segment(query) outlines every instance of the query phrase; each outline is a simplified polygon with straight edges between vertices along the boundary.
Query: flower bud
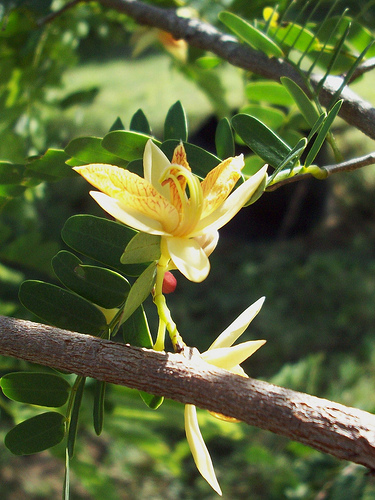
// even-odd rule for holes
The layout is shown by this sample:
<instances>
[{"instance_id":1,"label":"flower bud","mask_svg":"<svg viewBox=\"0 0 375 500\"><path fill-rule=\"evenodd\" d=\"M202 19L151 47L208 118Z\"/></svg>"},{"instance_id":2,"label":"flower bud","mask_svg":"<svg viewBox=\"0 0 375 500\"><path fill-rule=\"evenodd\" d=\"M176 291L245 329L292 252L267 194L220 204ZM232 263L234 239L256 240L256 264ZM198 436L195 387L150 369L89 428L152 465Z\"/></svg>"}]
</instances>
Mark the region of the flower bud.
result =
<instances>
[{"instance_id":1,"label":"flower bud","mask_svg":"<svg viewBox=\"0 0 375 500\"><path fill-rule=\"evenodd\" d=\"M162 292L163 294L167 294L171 293L175 291L177 285L177 281L175 277L171 272L167 271L164 276L164 278L162 288Z\"/></svg>"}]
</instances>

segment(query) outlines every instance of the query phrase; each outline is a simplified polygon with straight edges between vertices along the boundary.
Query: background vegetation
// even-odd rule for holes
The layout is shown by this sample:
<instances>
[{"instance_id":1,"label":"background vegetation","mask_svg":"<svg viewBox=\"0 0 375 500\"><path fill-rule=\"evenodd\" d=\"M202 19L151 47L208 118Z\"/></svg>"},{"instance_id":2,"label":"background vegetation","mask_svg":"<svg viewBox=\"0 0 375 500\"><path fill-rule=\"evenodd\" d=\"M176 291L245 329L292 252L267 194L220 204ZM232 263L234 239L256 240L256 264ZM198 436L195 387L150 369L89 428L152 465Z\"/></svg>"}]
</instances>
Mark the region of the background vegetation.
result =
<instances>
[{"instance_id":1,"label":"background vegetation","mask_svg":"<svg viewBox=\"0 0 375 500\"><path fill-rule=\"evenodd\" d=\"M287 387L374 412L375 354L375 170L370 167L355 173L342 174L329 181L319 181L304 188L284 188L264 195L260 209L255 205L244 210L245 216L222 232L220 244L212 259L212 274L199 286L178 277L178 288L169 303L186 341L204 347L249 304L264 294L268 300L249 331L249 338L267 338L267 345L254 356L245 368L248 374ZM119 115L125 124L139 107L145 111L157 136L168 108L178 99L184 104L193 135L199 140L202 128L211 118L244 105L242 72L224 63L216 73L217 100L207 95L210 85L200 76L188 74L156 43L137 58L132 58L129 43L136 28L130 20L92 5L79 5L31 38L26 33L0 33L1 72L0 77L0 160L23 163L25 157L43 153L49 147L64 147L73 136L105 134ZM90 393L82 418L77 453L72 465L74 499L207 499L216 497L196 471L184 436L182 406L167 401L157 413L146 409L136 392L114 385L109 390L104 434L98 439L90 429ZM302 445L244 425L221 422L201 412L202 431L210 449L226 499L375 499L375 481L362 467L344 463ZM0 219L0 314L33 319L18 301L18 287L25 278L55 280L50 265L51 257L64 246L59 233L68 216L78 213L102 214L87 195L87 185L76 178L54 182L46 182L25 190L24 194L7 202ZM6 499L59 499L63 474L62 449L58 446L49 452L27 457L14 457L3 447L0 457L0 497ZM218 11L228 7L246 17L261 16L261 8L273 2L256 2L260 12L253 12L254 2L238 1L230 2L185 2L213 22ZM371 152L371 143L339 121L335 130L344 158ZM30 407L1 399L0 435L4 436L12 425L30 415ZM26 23L43 18L50 2L41 2L24 3L16 10ZM375 105L371 76L366 76L353 88ZM1 374L26 366L23 362L0 358ZM7 24L10 11L0 6L3 25ZM373 28L373 11L365 18Z\"/></svg>"}]
</instances>

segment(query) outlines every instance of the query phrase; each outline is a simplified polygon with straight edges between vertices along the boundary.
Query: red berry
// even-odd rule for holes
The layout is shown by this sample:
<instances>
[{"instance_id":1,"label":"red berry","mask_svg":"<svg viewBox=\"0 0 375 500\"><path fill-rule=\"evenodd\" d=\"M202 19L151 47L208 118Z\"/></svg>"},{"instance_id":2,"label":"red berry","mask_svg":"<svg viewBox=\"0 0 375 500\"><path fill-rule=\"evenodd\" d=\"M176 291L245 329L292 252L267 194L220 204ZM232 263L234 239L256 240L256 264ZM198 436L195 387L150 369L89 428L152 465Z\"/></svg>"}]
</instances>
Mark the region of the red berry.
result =
<instances>
[{"instance_id":1,"label":"red berry","mask_svg":"<svg viewBox=\"0 0 375 500\"><path fill-rule=\"evenodd\" d=\"M171 293L175 291L177 285L177 281L175 277L171 272L167 271L164 276L163 284L162 286L162 290L163 294L167 294Z\"/></svg>"}]
</instances>

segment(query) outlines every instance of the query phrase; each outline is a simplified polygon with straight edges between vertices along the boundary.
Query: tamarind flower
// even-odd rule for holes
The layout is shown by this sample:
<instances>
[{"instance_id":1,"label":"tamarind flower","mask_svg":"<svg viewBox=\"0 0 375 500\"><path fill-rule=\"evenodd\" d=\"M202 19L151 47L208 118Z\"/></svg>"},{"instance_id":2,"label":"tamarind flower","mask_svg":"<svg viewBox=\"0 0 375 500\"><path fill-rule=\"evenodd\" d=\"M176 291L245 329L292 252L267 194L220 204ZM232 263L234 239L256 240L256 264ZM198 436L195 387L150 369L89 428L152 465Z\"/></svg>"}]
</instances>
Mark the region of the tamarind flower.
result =
<instances>
[{"instance_id":1,"label":"tamarind flower","mask_svg":"<svg viewBox=\"0 0 375 500\"><path fill-rule=\"evenodd\" d=\"M246 309L214 342L207 351L201 354L201 357L208 363L236 374L247 377L240 364L248 358L265 343L265 340L248 341L234 346L232 345L242 334L247 328L250 323L260 310L264 301L264 296ZM195 405L187 404L184 412L186 436L196 465L199 471L204 478L216 492L220 495L222 494L213 466L212 461L199 428L196 409ZM237 421L234 419L228 418L224 416L213 413L214 416L230 421Z\"/></svg>"},{"instance_id":2,"label":"tamarind flower","mask_svg":"<svg viewBox=\"0 0 375 500\"><path fill-rule=\"evenodd\" d=\"M208 173L203 182L191 172L182 143L174 149L172 163L150 139L145 146L143 161L144 169L144 178L123 168L106 164L92 164L73 168L101 192L89 192L95 201L107 212L121 222L142 232L161 236L161 251L163 259L170 262L169 268L176 268L191 281L200 282L206 278L210 269L208 257L217 244L218 230L230 220L252 196L265 178L266 174L266 166L239 186L236 190L232 191L240 176L244 164L243 155L226 159Z\"/></svg>"}]
</instances>

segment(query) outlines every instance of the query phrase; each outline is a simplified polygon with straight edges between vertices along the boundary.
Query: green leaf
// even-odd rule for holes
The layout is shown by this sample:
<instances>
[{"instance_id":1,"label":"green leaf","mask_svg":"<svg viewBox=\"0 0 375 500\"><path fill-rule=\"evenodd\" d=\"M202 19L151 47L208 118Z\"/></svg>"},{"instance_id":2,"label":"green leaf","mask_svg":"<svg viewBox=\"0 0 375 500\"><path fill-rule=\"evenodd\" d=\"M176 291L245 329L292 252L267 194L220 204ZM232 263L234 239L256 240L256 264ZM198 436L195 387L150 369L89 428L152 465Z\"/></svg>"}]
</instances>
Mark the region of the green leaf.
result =
<instances>
[{"instance_id":1,"label":"green leaf","mask_svg":"<svg viewBox=\"0 0 375 500\"><path fill-rule=\"evenodd\" d=\"M36 29L36 22L34 18L29 10L19 9L13 9L6 17L6 21L1 25L0 34L0 38L5 37L3 38L13 37L16 35L20 36L23 33ZM13 8L14 5L11 4Z\"/></svg>"},{"instance_id":2,"label":"green leaf","mask_svg":"<svg viewBox=\"0 0 375 500\"><path fill-rule=\"evenodd\" d=\"M97 336L101 335L107 328L106 319L100 310L88 301L69 291L54 285L39 281L29 280L22 283L20 288L19 295L20 300L23 305L41 319L59 328Z\"/></svg>"},{"instance_id":3,"label":"green leaf","mask_svg":"<svg viewBox=\"0 0 375 500\"><path fill-rule=\"evenodd\" d=\"M68 177L72 177L76 175L75 173L65 162L70 158L63 150L55 149L48 149L44 155L29 159L29 162L25 165L26 169L36 173L43 179L50 181L59 180Z\"/></svg>"},{"instance_id":4,"label":"green leaf","mask_svg":"<svg viewBox=\"0 0 375 500\"><path fill-rule=\"evenodd\" d=\"M59 244L54 241L43 241L42 234L30 231L22 234L12 241L0 251L0 259L27 267L31 269L36 269L49 274L51 271L50 261L53 256L59 249Z\"/></svg>"},{"instance_id":5,"label":"green leaf","mask_svg":"<svg viewBox=\"0 0 375 500\"><path fill-rule=\"evenodd\" d=\"M23 181L24 177L25 168L23 165L15 164L5 161L0 161L0 184L19 184Z\"/></svg>"},{"instance_id":6,"label":"green leaf","mask_svg":"<svg viewBox=\"0 0 375 500\"><path fill-rule=\"evenodd\" d=\"M283 52L279 46L267 35L238 16L229 12L224 11L219 14L220 21L222 22L242 40L254 48L263 52L270 56L283 57Z\"/></svg>"},{"instance_id":7,"label":"green leaf","mask_svg":"<svg viewBox=\"0 0 375 500\"><path fill-rule=\"evenodd\" d=\"M120 117L117 117L115 121L112 125L109 131L121 130L125 130L125 126L124 126Z\"/></svg>"},{"instance_id":8,"label":"green leaf","mask_svg":"<svg viewBox=\"0 0 375 500\"><path fill-rule=\"evenodd\" d=\"M348 36L347 43L351 48L355 52L362 52L367 46L373 42L374 38L370 30L356 21L352 19L351 29ZM373 46L367 54L367 57L374 57L375 53L375 47Z\"/></svg>"},{"instance_id":9,"label":"green leaf","mask_svg":"<svg viewBox=\"0 0 375 500\"><path fill-rule=\"evenodd\" d=\"M293 104L293 100L285 88L277 82L267 81L257 81L251 82L247 84L245 89L245 93L247 97L250 101L259 102L266 102L274 105L287 107Z\"/></svg>"},{"instance_id":10,"label":"green leaf","mask_svg":"<svg viewBox=\"0 0 375 500\"><path fill-rule=\"evenodd\" d=\"M107 133L102 140L102 145L106 150L127 161L131 161L139 158L143 158L143 153L147 142L151 137L147 135L137 132L123 130L120 130ZM153 139L153 142L158 145L160 142Z\"/></svg>"},{"instance_id":11,"label":"green leaf","mask_svg":"<svg viewBox=\"0 0 375 500\"><path fill-rule=\"evenodd\" d=\"M315 122L310 131L307 139L309 143L312 138L318 131L321 127L325 120L327 116L327 114L324 110L320 115L317 121Z\"/></svg>"},{"instance_id":12,"label":"green leaf","mask_svg":"<svg viewBox=\"0 0 375 500\"><path fill-rule=\"evenodd\" d=\"M72 140L65 148L65 152L71 157L68 164L72 164L72 160L79 160L79 163L83 164L98 163L102 163L126 167L127 162L115 155L107 151L102 145L102 139L98 137L81 137Z\"/></svg>"},{"instance_id":13,"label":"green leaf","mask_svg":"<svg viewBox=\"0 0 375 500\"><path fill-rule=\"evenodd\" d=\"M76 380L74 401L72 411L70 416L68 433L67 444L67 449L70 460L73 458L78 426L79 415L86 379L85 377L78 376Z\"/></svg>"},{"instance_id":14,"label":"green leaf","mask_svg":"<svg viewBox=\"0 0 375 500\"><path fill-rule=\"evenodd\" d=\"M164 397L150 394L143 391L139 391L139 393L142 399L145 403L150 409L156 409L160 407L164 400Z\"/></svg>"},{"instance_id":15,"label":"green leaf","mask_svg":"<svg viewBox=\"0 0 375 500\"><path fill-rule=\"evenodd\" d=\"M58 375L46 373L26 372L15 372L4 375L0 381L0 385L4 394L10 399L25 403L43 406L54 407L59 407L65 404L68 398L70 390L70 384L64 379Z\"/></svg>"},{"instance_id":16,"label":"green leaf","mask_svg":"<svg viewBox=\"0 0 375 500\"><path fill-rule=\"evenodd\" d=\"M88 215L75 215L68 219L63 227L61 235L65 243L72 248L80 253L130 276L137 276L146 268L142 265L125 265L121 264L120 259L127 245L137 232L120 223L106 219Z\"/></svg>"},{"instance_id":17,"label":"green leaf","mask_svg":"<svg viewBox=\"0 0 375 500\"><path fill-rule=\"evenodd\" d=\"M322 47L318 39L314 40L315 36L312 32L305 27L295 24L292 25L289 23L284 26L278 26L276 30L271 30L271 34L274 31L276 40L280 42L281 44L289 47L293 46L293 48L301 52L309 51L319 51Z\"/></svg>"},{"instance_id":18,"label":"green leaf","mask_svg":"<svg viewBox=\"0 0 375 500\"><path fill-rule=\"evenodd\" d=\"M5 445L14 455L25 455L37 453L56 445L63 440L65 433L65 416L56 412L46 412L24 421L9 431L4 440Z\"/></svg>"},{"instance_id":19,"label":"green leaf","mask_svg":"<svg viewBox=\"0 0 375 500\"><path fill-rule=\"evenodd\" d=\"M9 184L1 185L0 183L0 197L8 199L22 195L26 189L26 186L15 185Z\"/></svg>"},{"instance_id":20,"label":"green leaf","mask_svg":"<svg viewBox=\"0 0 375 500\"><path fill-rule=\"evenodd\" d=\"M306 147L308 142L306 138L301 138L298 142L292 149L290 152L279 165L272 175L268 180L268 185L272 184L275 179L280 175L284 175L289 176L293 170L296 166L300 166L299 160L304 151Z\"/></svg>"},{"instance_id":21,"label":"green leaf","mask_svg":"<svg viewBox=\"0 0 375 500\"><path fill-rule=\"evenodd\" d=\"M105 268L83 264L81 260L73 254L67 251L60 251L52 260L52 264L55 274L64 285L71 290L88 300L104 308L110 309L118 306L123 303L130 288L128 281L121 275L115 272Z\"/></svg>"},{"instance_id":22,"label":"green leaf","mask_svg":"<svg viewBox=\"0 0 375 500\"><path fill-rule=\"evenodd\" d=\"M129 127L131 131L139 132L151 136L152 134L151 128L147 119L142 109L138 109L136 113L133 116L130 123L130 127Z\"/></svg>"},{"instance_id":23,"label":"green leaf","mask_svg":"<svg viewBox=\"0 0 375 500\"><path fill-rule=\"evenodd\" d=\"M144 175L143 159L139 158L141 159L133 160L127 164L127 170L136 174L141 177L145 176Z\"/></svg>"},{"instance_id":24,"label":"green leaf","mask_svg":"<svg viewBox=\"0 0 375 500\"><path fill-rule=\"evenodd\" d=\"M122 328L122 333L124 342L134 346L140 347L151 348L153 347L153 343L148 324L146 316L143 309L143 306L139 306L129 318L123 323Z\"/></svg>"},{"instance_id":25,"label":"green leaf","mask_svg":"<svg viewBox=\"0 0 375 500\"><path fill-rule=\"evenodd\" d=\"M277 135L265 125L257 119L249 115L243 114L238 114L233 117L232 124L237 133L240 137L251 149L255 153L267 163L276 168L290 152L291 148Z\"/></svg>"},{"instance_id":26,"label":"green leaf","mask_svg":"<svg viewBox=\"0 0 375 500\"><path fill-rule=\"evenodd\" d=\"M188 162L193 172L197 175L202 177L206 176L208 172L218 165L222 161L218 157L199 147L189 143L185 142L183 143L186 153ZM160 148L171 161L173 155L174 149L179 145L179 141L175 140L168 140L161 145Z\"/></svg>"},{"instance_id":27,"label":"green leaf","mask_svg":"<svg viewBox=\"0 0 375 500\"><path fill-rule=\"evenodd\" d=\"M309 124L311 128L319 117L319 113L315 106L302 89L292 80L285 76L281 76L280 80L282 84L293 98L298 107L308 124Z\"/></svg>"},{"instance_id":28,"label":"green leaf","mask_svg":"<svg viewBox=\"0 0 375 500\"><path fill-rule=\"evenodd\" d=\"M140 306L135 311L124 323L122 329L124 342L135 346L148 348L152 348L153 344L146 316L142 306ZM139 391L141 397L147 406L152 409L157 409L163 402L164 398L160 396L156 396L143 391Z\"/></svg>"},{"instance_id":29,"label":"green leaf","mask_svg":"<svg viewBox=\"0 0 375 500\"><path fill-rule=\"evenodd\" d=\"M222 59L218 57L214 56L203 56L199 58L194 62L201 68L206 69L211 69L215 68L221 64L222 63Z\"/></svg>"},{"instance_id":30,"label":"green leaf","mask_svg":"<svg viewBox=\"0 0 375 500\"><path fill-rule=\"evenodd\" d=\"M285 120L285 116L284 112L279 109L273 107L262 105L254 104L250 104L241 109L240 112L243 114L247 114L253 116L273 130L280 128Z\"/></svg>"},{"instance_id":31,"label":"green leaf","mask_svg":"<svg viewBox=\"0 0 375 500\"><path fill-rule=\"evenodd\" d=\"M234 139L232 129L229 120L226 118L222 118L219 122L216 129L215 136L215 143L217 155L219 158L224 159L234 156L235 152Z\"/></svg>"},{"instance_id":32,"label":"green leaf","mask_svg":"<svg viewBox=\"0 0 375 500\"><path fill-rule=\"evenodd\" d=\"M95 433L99 436L102 432L104 420L104 407L106 386L107 386L106 382L95 380L94 402L93 409L93 421Z\"/></svg>"},{"instance_id":33,"label":"green leaf","mask_svg":"<svg viewBox=\"0 0 375 500\"><path fill-rule=\"evenodd\" d=\"M91 104L99 93L99 87L94 87L89 89L76 91L70 94L60 101L59 105L63 109L65 109L75 105L86 105Z\"/></svg>"},{"instance_id":34,"label":"green leaf","mask_svg":"<svg viewBox=\"0 0 375 500\"><path fill-rule=\"evenodd\" d=\"M256 155L245 156L245 165L243 169L242 170L242 174L247 178L253 175L264 165L264 161L259 157Z\"/></svg>"},{"instance_id":35,"label":"green leaf","mask_svg":"<svg viewBox=\"0 0 375 500\"><path fill-rule=\"evenodd\" d=\"M185 112L183 107L180 101L177 101L168 111L165 121L164 126L164 141L171 139L175 139L179 141L187 141L188 135L187 121Z\"/></svg>"},{"instance_id":36,"label":"green leaf","mask_svg":"<svg viewBox=\"0 0 375 500\"><path fill-rule=\"evenodd\" d=\"M122 255L120 260L122 264L132 264L147 263L158 260L160 258L161 250L160 251L161 237L158 235L152 235L140 232L135 235L126 247L124 252Z\"/></svg>"},{"instance_id":37,"label":"green leaf","mask_svg":"<svg viewBox=\"0 0 375 500\"><path fill-rule=\"evenodd\" d=\"M326 137L333 122L339 112L343 101L339 100L328 113L326 118L322 125L312 146L305 160L304 165L306 167L310 166L314 160L324 142Z\"/></svg>"},{"instance_id":38,"label":"green leaf","mask_svg":"<svg viewBox=\"0 0 375 500\"><path fill-rule=\"evenodd\" d=\"M123 314L122 321L126 321L146 299L150 294L155 282L156 272L156 263L154 262L146 268L146 269L137 279L131 288L126 301Z\"/></svg>"}]
</instances>

